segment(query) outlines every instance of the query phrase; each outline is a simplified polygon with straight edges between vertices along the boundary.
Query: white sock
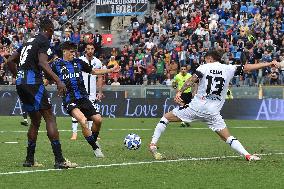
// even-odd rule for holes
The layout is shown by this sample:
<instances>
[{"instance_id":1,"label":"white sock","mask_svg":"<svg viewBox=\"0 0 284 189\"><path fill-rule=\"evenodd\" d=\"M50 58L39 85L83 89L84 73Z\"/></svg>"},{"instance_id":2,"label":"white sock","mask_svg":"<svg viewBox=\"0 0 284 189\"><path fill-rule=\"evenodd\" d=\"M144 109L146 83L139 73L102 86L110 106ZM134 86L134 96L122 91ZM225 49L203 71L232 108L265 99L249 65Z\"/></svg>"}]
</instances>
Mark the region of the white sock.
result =
<instances>
[{"instance_id":1,"label":"white sock","mask_svg":"<svg viewBox=\"0 0 284 189\"><path fill-rule=\"evenodd\" d=\"M159 122L156 127L153 135L152 138L151 144L157 144L158 141L161 135L165 130L167 125L170 122L164 117L163 116Z\"/></svg>"},{"instance_id":2,"label":"white sock","mask_svg":"<svg viewBox=\"0 0 284 189\"><path fill-rule=\"evenodd\" d=\"M88 128L91 130L93 123L93 121L88 121Z\"/></svg>"},{"instance_id":3,"label":"white sock","mask_svg":"<svg viewBox=\"0 0 284 189\"><path fill-rule=\"evenodd\" d=\"M242 145L235 137L231 136L229 138L228 136L226 143L230 145L231 147L232 148L239 153L245 156L248 155L250 155L250 153L248 153Z\"/></svg>"},{"instance_id":4,"label":"white sock","mask_svg":"<svg viewBox=\"0 0 284 189\"><path fill-rule=\"evenodd\" d=\"M74 118L72 116L72 129L73 133L77 133L78 123L78 121Z\"/></svg>"},{"instance_id":5,"label":"white sock","mask_svg":"<svg viewBox=\"0 0 284 189\"><path fill-rule=\"evenodd\" d=\"M24 122L28 122L28 119L24 119Z\"/></svg>"}]
</instances>

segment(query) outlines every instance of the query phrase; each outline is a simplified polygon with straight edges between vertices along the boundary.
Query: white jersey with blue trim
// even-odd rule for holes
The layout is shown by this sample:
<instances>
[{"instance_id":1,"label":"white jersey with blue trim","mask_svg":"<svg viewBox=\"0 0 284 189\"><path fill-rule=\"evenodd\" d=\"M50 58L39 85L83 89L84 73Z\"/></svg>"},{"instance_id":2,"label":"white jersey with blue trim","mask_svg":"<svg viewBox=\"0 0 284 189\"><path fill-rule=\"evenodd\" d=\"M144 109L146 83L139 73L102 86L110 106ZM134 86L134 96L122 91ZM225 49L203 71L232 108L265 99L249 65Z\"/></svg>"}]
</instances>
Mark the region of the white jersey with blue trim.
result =
<instances>
[{"instance_id":1,"label":"white jersey with blue trim","mask_svg":"<svg viewBox=\"0 0 284 189\"><path fill-rule=\"evenodd\" d=\"M215 114L220 112L222 108L225 101L226 95L229 85L230 81L234 76L237 70L241 73L242 69L243 69L242 65L230 65L222 64L218 62L213 62L215 63L210 63L202 65L197 68L196 73L200 78L197 92L192 101L189 105L189 107L196 111L206 114Z\"/></svg>"},{"instance_id":2,"label":"white jersey with blue trim","mask_svg":"<svg viewBox=\"0 0 284 189\"><path fill-rule=\"evenodd\" d=\"M96 100L96 75L93 75L88 73L82 72L84 83L86 90L89 95L89 99L92 100ZM102 69L102 63L99 59L94 56L93 57L91 61L88 60L86 56L82 56L78 58L84 61L89 64L92 68L93 69Z\"/></svg>"}]
</instances>

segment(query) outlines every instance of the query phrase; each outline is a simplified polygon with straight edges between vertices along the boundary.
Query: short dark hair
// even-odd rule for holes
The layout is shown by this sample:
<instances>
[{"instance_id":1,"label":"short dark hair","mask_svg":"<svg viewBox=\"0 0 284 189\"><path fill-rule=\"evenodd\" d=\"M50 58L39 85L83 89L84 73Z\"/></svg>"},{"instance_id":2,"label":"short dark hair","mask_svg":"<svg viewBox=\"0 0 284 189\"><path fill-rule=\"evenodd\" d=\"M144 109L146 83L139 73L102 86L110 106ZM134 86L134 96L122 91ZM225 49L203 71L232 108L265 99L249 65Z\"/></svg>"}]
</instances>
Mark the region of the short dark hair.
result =
<instances>
[{"instance_id":1,"label":"short dark hair","mask_svg":"<svg viewBox=\"0 0 284 189\"><path fill-rule=\"evenodd\" d=\"M86 46L87 48L88 45L91 46L95 47L96 46L92 43L87 43Z\"/></svg>"},{"instance_id":2,"label":"short dark hair","mask_svg":"<svg viewBox=\"0 0 284 189\"><path fill-rule=\"evenodd\" d=\"M54 25L52 21L47 17L42 17L40 20L40 30L42 31L47 30L51 28L54 28Z\"/></svg>"},{"instance_id":3,"label":"short dark hair","mask_svg":"<svg viewBox=\"0 0 284 189\"><path fill-rule=\"evenodd\" d=\"M211 56L214 60L215 61L221 62L222 57L224 53L222 50L218 50L214 49L216 50L211 50L206 53L205 56L206 57Z\"/></svg>"},{"instance_id":4,"label":"short dark hair","mask_svg":"<svg viewBox=\"0 0 284 189\"><path fill-rule=\"evenodd\" d=\"M68 41L64 42L61 46L61 50L75 50L77 48L76 44L70 41Z\"/></svg>"}]
</instances>

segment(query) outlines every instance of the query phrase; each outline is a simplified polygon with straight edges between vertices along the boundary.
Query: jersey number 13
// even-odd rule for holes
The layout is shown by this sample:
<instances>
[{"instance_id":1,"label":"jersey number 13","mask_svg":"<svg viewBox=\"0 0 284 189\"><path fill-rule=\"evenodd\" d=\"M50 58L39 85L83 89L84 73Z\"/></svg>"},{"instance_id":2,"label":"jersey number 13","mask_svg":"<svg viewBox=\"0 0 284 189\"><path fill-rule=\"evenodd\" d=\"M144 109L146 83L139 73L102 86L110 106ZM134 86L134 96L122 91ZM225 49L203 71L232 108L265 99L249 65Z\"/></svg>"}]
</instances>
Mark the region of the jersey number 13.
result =
<instances>
[{"instance_id":1,"label":"jersey number 13","mask_svg":"<svg viewBox=\"0 0 284 189\"><path fill-rule=\"evenodd\" d=\"M222 77L215 77L208 75L207 74L206 78L208 81L208 82L206 90L207 95L212 95L212 94L216 95L221 96L221 92L223 91L224 83L225 83L225 79Z\"/></svg>"}]
</instances>

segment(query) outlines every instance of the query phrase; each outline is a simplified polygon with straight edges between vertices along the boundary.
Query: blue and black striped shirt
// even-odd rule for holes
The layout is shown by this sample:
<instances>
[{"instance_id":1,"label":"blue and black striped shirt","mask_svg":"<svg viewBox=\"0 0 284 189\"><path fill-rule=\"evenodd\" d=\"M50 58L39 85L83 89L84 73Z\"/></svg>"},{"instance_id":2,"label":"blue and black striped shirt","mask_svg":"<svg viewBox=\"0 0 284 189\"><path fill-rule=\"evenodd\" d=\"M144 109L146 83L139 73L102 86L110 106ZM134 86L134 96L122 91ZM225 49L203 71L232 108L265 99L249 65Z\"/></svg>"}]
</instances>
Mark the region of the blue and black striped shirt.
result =
<instances>
[{"instance_id":1,"label":"blue and black striped shirt","mask_svg":"<svg viewBox=\"0 0 284 189\"><path fill-rule=\"evenodd\" d=\"M51 64L51 67L53 71L60 79L66 85L67 91L66 95L63 98L63 104L66 105L75 101L79 99L86 98L88 98L88 94L85 88L84 82L83 80L82 71L86 72L87 73L91 73L92 69L90 65L85 62L81 60L76 58L71 61L66 61L62 59L57 60Z\"/></svg>"},{"instance_id":2,"label":"blue and black striped shirt","mask_svg":"<svg viewBox=\"0 0 284 189\"><path fill-rule=\"evenodd\" d=\"M24 45L17 50L18 53L20 53L20 61L19 61L17 77L16 81L16 85L27 84L40 84L44 83L42 78L43 76L41 67L39 65L39 61L38 57L39 53L43 53L49 55L51 55L50 43L48 38L41 34L39 34L34 38L32 38L27 41Z\"/></svg>"}]
</instances>

